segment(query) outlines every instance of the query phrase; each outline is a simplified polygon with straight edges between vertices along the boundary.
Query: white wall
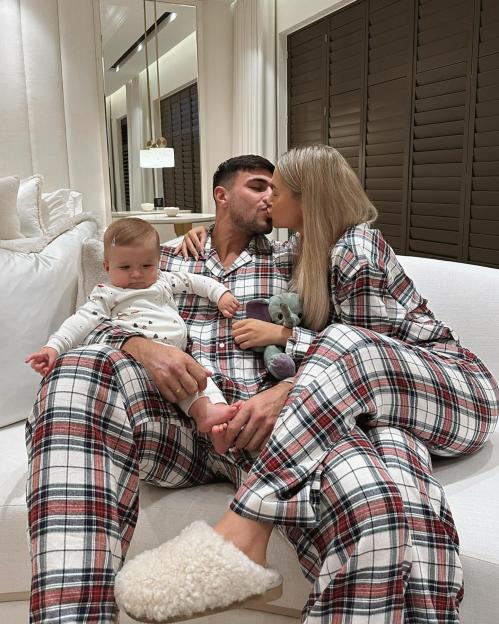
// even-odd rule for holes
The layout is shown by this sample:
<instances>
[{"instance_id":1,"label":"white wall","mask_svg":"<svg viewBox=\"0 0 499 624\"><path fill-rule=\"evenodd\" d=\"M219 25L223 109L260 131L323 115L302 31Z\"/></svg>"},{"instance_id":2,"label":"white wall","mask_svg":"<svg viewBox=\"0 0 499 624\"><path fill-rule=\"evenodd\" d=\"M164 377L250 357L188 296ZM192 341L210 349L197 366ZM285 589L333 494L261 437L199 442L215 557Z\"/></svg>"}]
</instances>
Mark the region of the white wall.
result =
<instances>
[{"instance_id":1,"label":"white wall","mask_svg":"<svg viewBox=\"0 0 499 624\"><path fill-rule=\"evenodd\" d=\"M197 17L198 33L198 53L199 75L198 89L200 108L200 135L202 196L203 212L213 211L212 186L212 176L219 163L232 156L232 117L233 95L233 26L230 0L201 0L198 5Z\"/></svg>"}]
</instances>

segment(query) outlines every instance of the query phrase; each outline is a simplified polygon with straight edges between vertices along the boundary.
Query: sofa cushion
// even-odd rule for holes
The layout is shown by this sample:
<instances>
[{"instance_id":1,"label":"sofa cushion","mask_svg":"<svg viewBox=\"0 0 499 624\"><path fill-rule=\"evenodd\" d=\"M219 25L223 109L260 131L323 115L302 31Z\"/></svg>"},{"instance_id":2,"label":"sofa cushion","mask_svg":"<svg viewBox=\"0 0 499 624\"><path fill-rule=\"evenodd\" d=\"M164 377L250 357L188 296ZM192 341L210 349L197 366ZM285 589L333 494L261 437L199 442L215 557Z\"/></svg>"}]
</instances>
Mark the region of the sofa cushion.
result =
<instances>
[{"instance_id":1,"label":"sofa cushion","mask_svg":"<svg viewBox=\"0 0 499 624\"><path fill-rule=\"evenodd\" d=\"M397 256L408 275L412 278L421 295L428 299L429 306L436 316L456 330L463 345L480 357L499 380L499 293L499 270L497 269L454 262L408 256Z\"/></svg>"},{"instance_id":2,"label":"sofa cushion","mask_svg":"<svg viewBox=\"0 0 499 624\"><path fill-rule=\"evenodd\" d=\"M22 253L0 249L0 264L2 271L0 278L0 288L2 303L9 302L2 307L2 323L0 327L0 371L0 426L25 419L31 408L38 389L40 378L24 361L25 356L41 347L50 335L74 310L81 245L83 238L95 234L96 224L92 221L84 221L56 238L39 253Z\"/></svg>"}]
</instances>

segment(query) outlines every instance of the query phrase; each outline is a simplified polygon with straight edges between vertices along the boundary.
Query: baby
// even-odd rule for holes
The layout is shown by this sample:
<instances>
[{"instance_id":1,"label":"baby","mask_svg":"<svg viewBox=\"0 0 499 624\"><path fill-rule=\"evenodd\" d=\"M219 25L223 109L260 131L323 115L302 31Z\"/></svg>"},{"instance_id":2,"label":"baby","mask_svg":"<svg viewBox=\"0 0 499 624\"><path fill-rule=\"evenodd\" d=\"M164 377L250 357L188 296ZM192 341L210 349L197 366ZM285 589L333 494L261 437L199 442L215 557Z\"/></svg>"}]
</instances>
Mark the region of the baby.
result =
<instances>
[{"instance_id":1,"label":"baby","mask_svg":"<svg viewBox=\"0 0 499 624\"><path fill-rule=\"evenodd\" d=\"M109 320L125 330L138 331L155 341L185 350L187 342L187 328L177 309L173 295L187 293L205 297L215 304L225 317L232 317L239 307L238 301L226 287L211 278L184 272L173 273L158 270L160 245L158 233L148 222L137 218L125 218L114 221L107 229L104 236L104 260L103 265L109 276L110 285L99 284L92 291L87 302L68 318L39 351L27 356L26 361L37 372L44 376L51 372L59 355L83 343L86 337L104 320ZM217 386L208 377L206 390L178 402L181 409L195 420L199 431L210 434L216 450L222 452L226 451L220 436L241 405L229 406Z\"/></svg>"}]
</instances>

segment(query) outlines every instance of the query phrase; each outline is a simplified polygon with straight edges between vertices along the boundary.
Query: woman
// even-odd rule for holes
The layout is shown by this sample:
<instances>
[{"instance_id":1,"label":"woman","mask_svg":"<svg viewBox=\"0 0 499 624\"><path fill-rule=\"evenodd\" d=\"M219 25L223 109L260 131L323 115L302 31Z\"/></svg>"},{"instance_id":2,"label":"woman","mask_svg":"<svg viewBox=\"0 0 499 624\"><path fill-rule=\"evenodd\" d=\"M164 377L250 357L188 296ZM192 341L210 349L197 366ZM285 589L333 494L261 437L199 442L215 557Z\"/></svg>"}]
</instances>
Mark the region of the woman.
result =
<instances>
[{"instance_id":1,"label":"woman","mask_svg":"<svg viewBox=\"0 0 499 624\"><path fill-rule=\"evenodd\" d=\"M292 286L302 297L305 326L317 333L298 372L293 389L268 442L215 531L255 563L264 566L268 541L274 524L287 528L288 536L312 530L322 513L334 513L334 504L330 509L320 508L317 500L318 484L331 477L330 450L358 433L358 426L403 428L415 435L415 446L424 442L436 455L453 456L473 452L482 446L497 422L499 398L497 383L479 359L460 345L451 328L435 319L378 230L370 228L377 215L353 171L337 151L324 145L291 150L279 159L272 181L273 192L268 206L275 227L291 228L298 232L294 250L296 255ZM358 552L346 562L331 558L315 573L316 585L329 588L319 599L331 602L327 610L310 602L303 611L305 621L325 621L325 612L332 621L370 622L375 613L382 614L380 621L400 622L403 617L404 586L414 581L415 568L425 565L424 555L407 554L414 546L403 538L385 564L393 568L393 583L364 578L367 594L362 591L362 558L383 557L383 547ZM234 338L242 349L280 342L285 346L293 342L292 331L283 336L281 328L254 319L233 323ZM448 575L455 574L453 590L443 589L445 605L432 616L423 604L421 622L457 622L460 585L459 570L456 545L456 561L442 563ZM136 578L139 567L127 563L117 579L118 601ZM379 540L384 528L373 527L369 539ZM269 573L263 587L273 588L276 576ZM438 537L457 544L456 535L444 535L445 528ZM352 509L352 525L364 522ZM343 528L332 525L330 540ZM332 486L344 476L333 471ZM396 492L379 498L382 505ZM365 479L359 465L357 479ZM395 606L387 606L392 595ZM375 508L368 515L377 518ZM412 536L418 532L411 524Z\"/></svg>"}]
</instances>

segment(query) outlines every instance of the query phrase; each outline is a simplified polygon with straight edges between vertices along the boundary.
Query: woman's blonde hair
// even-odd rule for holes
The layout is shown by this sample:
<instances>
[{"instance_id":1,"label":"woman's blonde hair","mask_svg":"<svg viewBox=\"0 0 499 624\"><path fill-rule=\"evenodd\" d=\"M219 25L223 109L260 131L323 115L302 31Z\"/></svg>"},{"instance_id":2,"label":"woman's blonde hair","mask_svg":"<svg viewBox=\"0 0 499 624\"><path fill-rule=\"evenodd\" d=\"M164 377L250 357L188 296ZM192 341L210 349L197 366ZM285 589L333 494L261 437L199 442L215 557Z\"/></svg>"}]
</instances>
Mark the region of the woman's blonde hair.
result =
<instances>
[{"instance_id":1,"label":"woman's blonde hair","mask_svg":"<svg viewBox=\"0 0 499 624\"><path fill-rule=\"evenodd\" d=\"M303 299L304 319L306 326L316 331L322 330L327 324L330 314L329 269L330 252L332 248L349 227L365 222L373 222L377 217L377 212L365 193L355 173L337 150L324 144L291 149L280 158L276 167L288 187L301 198L303 217L303 236L300 241L292 282L294 288Z\"/></svg>"}]
</instances>

